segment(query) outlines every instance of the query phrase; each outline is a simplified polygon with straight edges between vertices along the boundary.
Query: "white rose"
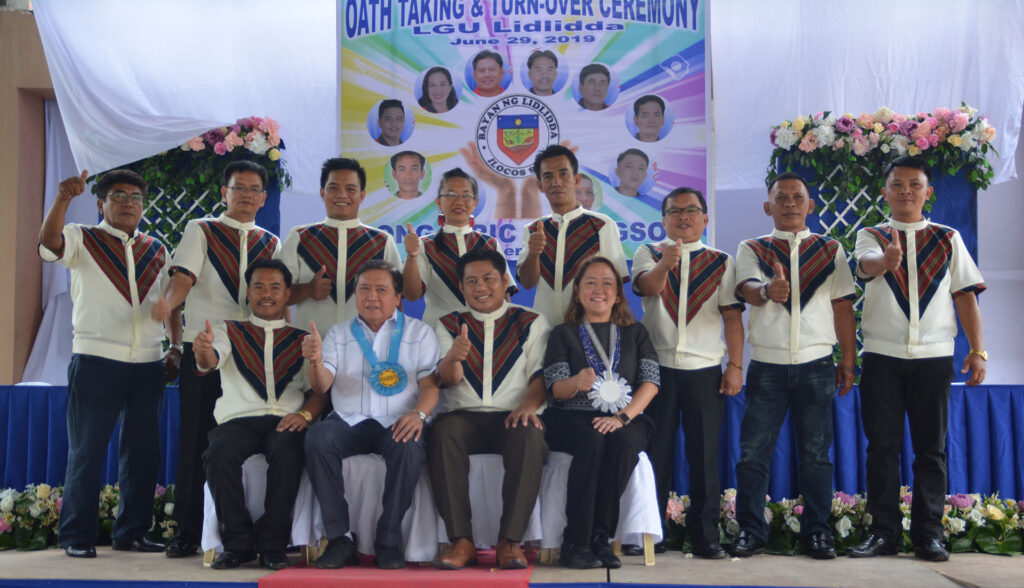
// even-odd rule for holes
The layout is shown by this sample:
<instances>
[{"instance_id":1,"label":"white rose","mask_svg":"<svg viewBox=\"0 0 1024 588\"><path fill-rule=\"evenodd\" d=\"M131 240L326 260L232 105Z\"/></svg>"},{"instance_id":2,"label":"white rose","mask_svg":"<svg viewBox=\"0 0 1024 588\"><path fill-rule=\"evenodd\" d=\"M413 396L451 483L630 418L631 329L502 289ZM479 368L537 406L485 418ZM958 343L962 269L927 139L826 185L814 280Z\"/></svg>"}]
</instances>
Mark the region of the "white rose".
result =
<instances>
[{"instance_id":1,"label":"white rose","mask_svg":"<svg viewBox=\"0 0 1024 588\"><path fill-rule=\"evenodd\" d=\"M836 522L835 527L841 538L846 538L849 534L849 533L852 528L852 523L848 517L844 516Z\"/></svg>"},{"instance_id":2,"label":"white rose","mask_svg":"<svg viewBox=\"0 0 1024 588\"><path fill-rule=\"evenodd\" d=\"M958 534L964 531L966 527L966 524L964 520L960 518L956 517L949 519L949 527L951 534Z\"/></svg>"},{"instance_id":3,"label":"white rose","mask_svg":"<svg viewBox=\"0 0 1024 588\"><path fill-rule=\"evenodd\" d=\"M786 523L789 528L795 533L799 533L801 524L799 520L795 516L791 516L786 519Z\"/></svg>"},{"instance_id":4,"label":"white rose","mask_svg":"<svg viewBox=\"0 0 1024 588\"><path fill-rule=\"evenodd\" d=\"M884 143L882 144L881 144L879 148L882 153L889 153L891 149L889 145Z\"/></svg>"},{"instance_id":5,"label":"white rose","mask_svg":"<svg viewBox=\"0 0 1024 588\"><path fill-rule=\"evenodd\" d=\"M164 513L166 516L170 516L173 514L174 510L174 503L166 503L164 507Z\"/></svg>"},{"instance_id":6,"label":"white rose","mask_svg":"<svg viewBox=\"0 0 1024 588\"><path fill-rule=\"evenodd\" d=\"M14 505L14 501L13 497L9 496L5 496L0 502L0 511L7 512L12 512Z\"/></svg>"},{"instance_id":7,"label":"white rose","mask_svg":"<svg viewBox=\"0 0 1024 588\"><path fill-rule=\"evenodd\" d=\"M39 518L43 510L36 504L32 504L29 508L29 513L32 518Z\"/></svg>"},{"instance_id":8,"label":"white rose","mask_svg":"<svg viewBox=\"0 0 1024 588\"><path fill-rule=\"evenodd\" d=\"M906 517L903 517L902 522L902 526L903 530L908 531L910 530L911 526L911 522L910 518Z\"/></svg>"},{"instance_id":9,"label":"white rose","mask_svg":"<svg viewBox=\"0 0 1024 588\"><path fill-rule=\"evenodd\" d=\"M984 517L979 508L974 508L965 515L966 520L977 525L984 525Z\"/></svg>"},{"instance_id":10,"label":"white rose","mask_svg":"<svg viewBox=\"0 0 1024 588\"><path fill-rule=\"evenodd\" d=\"M862 520L865 526L870 526L873 520L873 516L869 513L865 513Z\"/></svg>"}]
</instances>

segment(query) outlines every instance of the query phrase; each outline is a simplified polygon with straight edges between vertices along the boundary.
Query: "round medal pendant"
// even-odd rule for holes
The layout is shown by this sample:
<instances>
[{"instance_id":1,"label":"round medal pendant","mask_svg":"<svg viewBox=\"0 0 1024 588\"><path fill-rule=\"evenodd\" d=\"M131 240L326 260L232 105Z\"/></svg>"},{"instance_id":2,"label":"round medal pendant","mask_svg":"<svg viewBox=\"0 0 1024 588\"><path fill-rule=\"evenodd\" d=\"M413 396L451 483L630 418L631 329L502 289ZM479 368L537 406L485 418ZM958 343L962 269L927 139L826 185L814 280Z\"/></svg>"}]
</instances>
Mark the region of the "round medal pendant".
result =
<instances>
[{"instance_id":1,"label":"round medal pendant","mask_svg":"<svg viewBox=\"0 0 1024 588\"><path fill-rule=\"evenodd\" d=\"M386 362L379 366L371 373L370 380L371 386L376 393L385 396L391 396L400 393L406 388L407 378L404 368Z\"/></svg>"},{"instance_id":2,"label":"round medal pendant","mask_svg":"<svg viewBox=\"0 0 1024 588\"><path fill-rule=\"evenodd\" d=\"M631 388L627 381L616 374L607 372L603 375L597 376L591 389L588 393L588 398L595 409L605 412L615 412L625 407L631 400Z\"/></svg>"}]
</instances>

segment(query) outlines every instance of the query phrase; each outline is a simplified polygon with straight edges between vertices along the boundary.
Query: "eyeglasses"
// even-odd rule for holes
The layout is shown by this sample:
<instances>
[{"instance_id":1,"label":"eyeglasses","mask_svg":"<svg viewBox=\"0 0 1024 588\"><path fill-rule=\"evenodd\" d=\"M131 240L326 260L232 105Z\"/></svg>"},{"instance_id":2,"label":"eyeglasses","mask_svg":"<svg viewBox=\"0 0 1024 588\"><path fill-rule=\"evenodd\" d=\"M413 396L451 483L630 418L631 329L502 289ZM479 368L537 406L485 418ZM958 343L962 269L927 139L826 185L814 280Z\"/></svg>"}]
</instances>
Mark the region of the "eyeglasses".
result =
<instances>
[{"instance_id":1,"label":"eyeglasses","mask_svg":"<svg viewBox=\"0 0 1024 588\"><path fill-rule=\"evenodd\" d=\"M453 201L457 199L466 200L472 201L478 199L476 195L469 193L458 194L458 193L449 191L444 193L439 196L441 197Z\"/></svg>"},{"instance_id":2,"label":"eyeglasses","mask_svg":"<svg viewBox=\"0 0 1024 588\"><path fill-rule=\"evenodd\" d=\"M145 200L145 196L140 192L127 193L119 190L119 191L108 192L106 196L116 202L121 203L131 202L133 204L142 204Z\"/></svg>"},{"instance_id":3,"label":"eyeglasses","mask_svg":"<svg viewBox=\"0 0 1024 588\"><path fill-rule=\"evenodd\" d=\"M240 195L249 194L255 196L260 194L265 191L263 188L240 186L234 185L236 186L229 186L226 188L236 195Z\"/></svg>"},{"instance_id":4,"label":"eyeglasses","mask_svg":"<svg viewBox=\"0 0 1024 588\"><path fill-rule=\"evenodd\" d=\"M671 208L665 211L664 216L671 218L679 218L684 215L696 215L705 213L704 209L698 206L689 206L684 208Z\"/></svg>"}]
</instances>

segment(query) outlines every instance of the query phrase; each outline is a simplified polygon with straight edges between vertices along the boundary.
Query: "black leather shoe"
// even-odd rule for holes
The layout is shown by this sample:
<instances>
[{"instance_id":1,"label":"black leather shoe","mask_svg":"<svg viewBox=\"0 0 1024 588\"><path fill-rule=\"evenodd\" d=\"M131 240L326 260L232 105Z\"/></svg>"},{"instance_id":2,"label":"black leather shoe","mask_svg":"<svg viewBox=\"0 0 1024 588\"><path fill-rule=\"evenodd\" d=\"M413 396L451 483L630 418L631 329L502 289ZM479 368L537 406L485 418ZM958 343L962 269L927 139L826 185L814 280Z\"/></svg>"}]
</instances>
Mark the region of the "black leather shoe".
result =
<instances>
[{"instance_id":1,"label":"black leather shoe","mask_svg":"<svg viewBox=\"0 0 1024 588\"><path fill-rule=\"evenodd\" d=\"M252 551L237 552L231 551L224 551L213 561L210 567L213 569L234 569L245 563L252 561L256 558L256 554Z\"/></svg>"},{"instance_id":2,"label":"black leather shoe","mask_svg":"<svg viewBox=\"0 0 1024 588\"><path fill-rule=\"evenodd\" d=\"M804 546L806 551L809 556L815 559L836 559L836 552L833 543L833 538L830 533L822 532L817 532L808 536L803 539Z\"/></svg>"},{"instance_id":3,"label":"black leather shoe","mask_svg":"<svg viewBox=\"0 0 1024 588\"><path fill-rule=\"evenodd\" d=\"M693 556L705 559L722 559L727 557L727 554L720 544L716 543L711 543L710 544L700 545L694 544L692 548Z\"/></svg>"},{"instance_id":4,"label":"black leather shoe","mask_svg":"<svg viewBox=\"0 0 1024 588\"><path fill-rule=\"evenodd\" d=\"M259 555L259 565L265 569L274 570L279 570L284 569L290 566L290 563L286 554L285 551L271 550L262 552Z\"/></svg>"},{"instance_id":5,"label":"black leather shoe","mask_svg":"<svg viewBox=\"0 0 1024 588\"><path fill-rule=\"evenodd\" d=\"M639 556L643 555L643 548L641 545L633 544L623 544L621 547L621 551L622 555L627 556Z\"/></svg>"},{"instance_id":6,"label":"black leather shoe","mask_svg":"<svg viewBox=\"0 0 1024 588\"><path fill-rule=\"evenodd\" d=\"M730 551L734 557L739 557L744 558L763 553L766 547L766 542L756 538L746 531L741 531L735 543L731 544Z\"/></svg>"},{"instance_id":7,"label":"black leather shoe","mask_svg":"<svg viewBox=\"0 0 1024 588\"><path fill-rule=\"evenodd\" d=\"M78 558L96 558L96 553L95 546L92 544L83 543L79 544L74 544L63 547L67 556Z\"/></svg>"},{"instance_id":8,"label":"black leather shoe","mask_svg":"<svg viewBox=\"0 0 1024 588\"><path fill-rule=\"evenodd\" d=\"M576 569L589 569L598 568L603 566L602 562L591 550L591 546L567 543L563 543L558 563L564 567Z\"/></svg>"},{"instance_id":9,"label":"black leather shoe","mask_svg":"<svg viewBox=\"0 0 1024 588\"><path fill-rule=\"evenodd\" d=\"M399 547L389 547L378 545L375 548L376 564L379 569L400 569L405 567L406 563L404 559L404 555Z\"/></svg>"},{"instance_id":10,"label":"black leather shoe","mask_svg":"<svg viewBox=\"0 0 1024 588\"><path fill-rule=\"evenodd\" d=\"M949 560L949 554L942 542L935 538L930 538L923 541L922 543L915 546L915 557L929 561L936 562L944 562Z\"/></svg>"},{"instance_id":11,"label":"black leather shoe","mask_svg":"<svg viewBox=\"0 0 1024 588\"><path fill-rule=\"evenodd\" d=\"M329 541L323 552L316 561L316 567L322 569L338 569L348 565L356 565L359 563L354 542L346 536Z\"/></svg>"},{"instance_id":12,"label":"black leather shoe","mask_svg":"<svg viewBox=\"0 0 1024 588\"><path fill-rule=\"evenodd\" d=\"M170 558L179 558L191 556L197 554L199 546L198 542L192 539L177 535L169 542L165 550L165 555Z\"/></svg>"},{"instance_id":13,"label":"black leather shoe","mask_svg":"<svg viewBox=\"0 0 1024 588\"><path fill-rule=\"evenodd\" d=\"M594 534L590 541L590 549L594 556L598 558L603 566L609 570L616 570L622 568L623 564L622 560L618 559L608 542L608 534L603 532L599 532Z\"/></svg>"},{"instance_id":14,"label":"black leather shoe","mask_svg":"<svg viewBox=\"0 0 1024 588\"><path fill-rule=\"evenodd\" d=\"M116 541L112 542L112 549L118 551L131 551L149 553L153 553L164 552L166 548L165 544L152 541L145 537L130 541Z\"/></svg>"},{"instance_id":15,"label":"black leather shoe","mask_svg":"<svg viewBox=\"0 0 1024 588\"><path fill-rule=\"evenodd\" d=\"M865 541L858 545L847 549L846 554L852 558L868 558L883 555L897 555L898 551L898 545L879 534L871 532Z\"/></svg>"}]
</instances>

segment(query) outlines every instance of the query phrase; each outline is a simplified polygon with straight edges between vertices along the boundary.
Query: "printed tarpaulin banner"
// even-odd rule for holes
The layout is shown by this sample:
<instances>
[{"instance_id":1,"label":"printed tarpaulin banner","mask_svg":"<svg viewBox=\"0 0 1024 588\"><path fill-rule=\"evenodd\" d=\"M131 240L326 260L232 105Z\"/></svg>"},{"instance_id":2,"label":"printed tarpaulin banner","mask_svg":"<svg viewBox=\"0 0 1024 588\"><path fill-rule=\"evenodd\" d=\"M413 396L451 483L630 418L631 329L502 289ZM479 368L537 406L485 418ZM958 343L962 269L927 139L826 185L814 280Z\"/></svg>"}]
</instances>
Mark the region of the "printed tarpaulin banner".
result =
<instances>
[{"instance_id":1,"label":"printed tarpaulin banner","mask_svg":"<svg viewBox=\"0 0 1024 588\"><path fill-rule=\"evenodd\" d=\"M409 222L421 236L436 230L438 220L435 202L442 174L458 166L478 179L480 188L474 227L498 238L508 259L517 259L523 246L523 225L551 211L531 168L537 152L556 142L575 150L583 176L576 194L583 205L615 219L629 259L640 244L664 239L659 204L672 189L685 186L705 191L707 182L705 47L706 0L338 0L342 154L359 160L367 170L367 196L359 214L365 223L383 228L401 240Z\"/></svg>"}]
</instances>

